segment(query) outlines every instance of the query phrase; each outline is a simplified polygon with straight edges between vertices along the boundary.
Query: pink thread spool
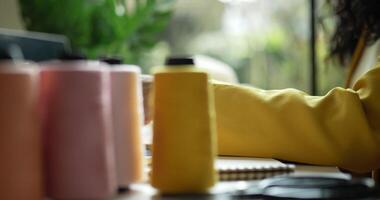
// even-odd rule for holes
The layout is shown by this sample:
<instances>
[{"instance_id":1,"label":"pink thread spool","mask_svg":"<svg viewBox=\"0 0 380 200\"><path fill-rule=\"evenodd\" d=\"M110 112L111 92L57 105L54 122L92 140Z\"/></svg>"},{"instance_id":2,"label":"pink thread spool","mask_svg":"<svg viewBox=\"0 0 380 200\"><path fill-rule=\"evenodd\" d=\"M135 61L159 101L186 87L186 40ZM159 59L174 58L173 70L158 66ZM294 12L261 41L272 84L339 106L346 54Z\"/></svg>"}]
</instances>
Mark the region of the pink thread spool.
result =
<instances>
[{"instance_id":1,"label":"pink thread spool","mask_svg":"<svg viewBox=\"0 0 380 200\"><path fill-rule=\"evenodd\" d=\"M132 183L142 181L143 177L143 147L141 137L141 129L143 125L143 107L140 74L141 74L140 70L137 66L129 65L120 65L112 65L111 72L112 113L114 138L115 144L115 154L116 162L117 180L119 188L122 189L127 187Z\"/></svg>"},{"instance_id":2,"label":"pink thread spool","mask_svg":"<svg viewBox=\"0 0 380 200\"><path fill-rule=\"evenodd\" d=\"M110 106L109 74L107 69L98 61L70 61L46 63L41 73L41 95L42 103L45 108L44 112L44 121L45 147L47 178L47 187L48 197L60 199L102 199L111 197L114 193L116 189L116 179L115 181L113 142L110 117L111 113Z\"/></svg>"},{"instance_id":3,"label":"pink thread spool","mask_svg":"<svg viewBox=\"0 0 380 200\"><path fill-rule=\"evenodd\" d=\"M42 171L42 160L41 135L39 129L40 122L37 113L37 83L36 85L37 72L33 65L25 63L0 60L0 155L0 199L19 200L39 200L43 199Z\"/></svg>"}]
</instances>

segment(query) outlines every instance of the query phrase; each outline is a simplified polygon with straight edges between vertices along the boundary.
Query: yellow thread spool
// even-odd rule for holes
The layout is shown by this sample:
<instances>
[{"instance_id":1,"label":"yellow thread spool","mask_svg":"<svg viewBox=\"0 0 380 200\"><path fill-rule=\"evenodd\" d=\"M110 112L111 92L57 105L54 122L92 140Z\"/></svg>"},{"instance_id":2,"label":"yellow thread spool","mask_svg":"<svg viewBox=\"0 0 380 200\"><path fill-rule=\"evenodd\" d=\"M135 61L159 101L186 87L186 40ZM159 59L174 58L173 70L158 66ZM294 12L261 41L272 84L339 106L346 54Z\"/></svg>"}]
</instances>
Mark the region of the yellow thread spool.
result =
<instances>
[{"instance_id":1,"label":"yellow thread spool","mask_svg":"<svg viewBox=\"0 0 380 200\"><path fill-rule=\"evenodd\" d=\"M200 193L205 192L214 185L217 179L216 172L214 168L214 162L216 155L216 132L214 107L212 91L209 84L208 74L194 67L192 59L178 59L170 59L166 62L169 66L157 69L154 75L153 98L154 109L153 118L154 122L153 127L152 166L151 181L152 185L162 193Z\"/></svg>"}]
</instances>

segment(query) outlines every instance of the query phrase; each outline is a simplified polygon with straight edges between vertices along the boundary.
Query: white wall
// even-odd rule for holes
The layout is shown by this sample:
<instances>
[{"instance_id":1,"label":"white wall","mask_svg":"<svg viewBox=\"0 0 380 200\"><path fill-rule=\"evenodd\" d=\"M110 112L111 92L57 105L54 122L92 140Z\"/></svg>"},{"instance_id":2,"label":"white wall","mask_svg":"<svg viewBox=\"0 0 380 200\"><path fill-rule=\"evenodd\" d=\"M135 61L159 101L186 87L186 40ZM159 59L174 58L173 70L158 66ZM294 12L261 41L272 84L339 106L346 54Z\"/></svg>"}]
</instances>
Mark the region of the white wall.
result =
<instances>
[{"instance_id":1,"label":"white wall","mask_svg":"<svg viewBox=\"0 0 380 200\"><path fill-rule=\"evenodd\" d=\"M0 0L0 26L1 28L18 29L23 29L21 15L20 17L19 11L18 0Z\"/></svg>"}]
</instances>

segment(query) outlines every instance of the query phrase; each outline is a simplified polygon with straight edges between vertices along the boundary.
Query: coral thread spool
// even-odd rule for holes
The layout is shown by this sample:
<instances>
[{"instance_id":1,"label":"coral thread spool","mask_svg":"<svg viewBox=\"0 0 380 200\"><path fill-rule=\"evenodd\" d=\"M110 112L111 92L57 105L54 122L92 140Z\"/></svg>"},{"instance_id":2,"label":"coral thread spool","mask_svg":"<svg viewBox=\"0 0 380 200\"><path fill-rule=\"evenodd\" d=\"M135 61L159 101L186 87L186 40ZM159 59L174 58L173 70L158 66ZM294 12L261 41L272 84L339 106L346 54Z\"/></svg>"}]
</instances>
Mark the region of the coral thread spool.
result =
<instances>
[{"instance_id":1,"label":"coral thread spool","mask_svg":"<svg viewBox=\"0 0 380 200\"><path fill-rule=\"evenodd\" d=\"M26 199L35 200L39 200L43 199L43 193L42 144L40 130L40 121L37 112L37 86L36 81L38 73L34 65L22 62L0 59L0 154L0 199L24 200Z\"/></svg>"}]
</instances>

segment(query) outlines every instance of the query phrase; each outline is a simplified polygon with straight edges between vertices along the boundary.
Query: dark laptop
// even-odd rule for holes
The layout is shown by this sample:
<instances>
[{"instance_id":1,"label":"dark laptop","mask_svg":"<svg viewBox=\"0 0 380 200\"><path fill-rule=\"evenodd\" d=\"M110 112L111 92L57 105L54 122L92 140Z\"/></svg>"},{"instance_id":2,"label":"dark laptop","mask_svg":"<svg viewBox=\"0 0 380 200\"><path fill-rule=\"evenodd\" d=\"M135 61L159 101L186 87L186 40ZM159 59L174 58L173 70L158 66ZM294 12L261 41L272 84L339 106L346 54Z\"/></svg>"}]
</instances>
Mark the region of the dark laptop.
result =
<instances>
[{"instance_id":1,"label":"dark laptop","mask_svg":"<svg viewBox=\"0 0 380 200\"><path fill-rule=\"evenodd\" d=\"M4 50L10 53L17 58L23 58L26 60L37 61L35 62L50 60L58 58L66 52L70 52L70 47L68 39L64 36L44 33L31 32L25 31L18 31L7 29L0 28L0 49Z\"/></svg>"}]
</instances>

